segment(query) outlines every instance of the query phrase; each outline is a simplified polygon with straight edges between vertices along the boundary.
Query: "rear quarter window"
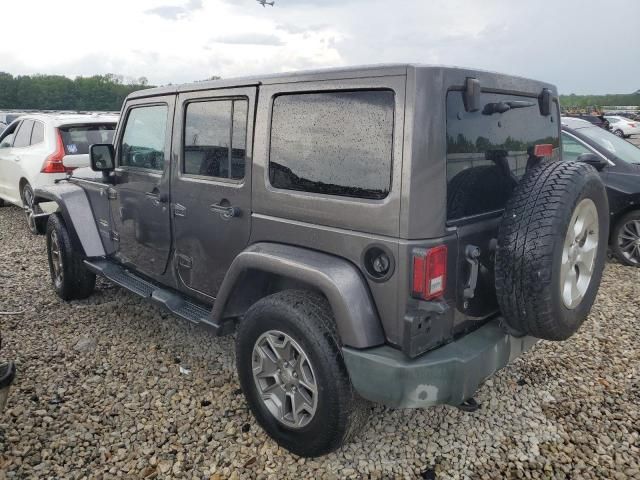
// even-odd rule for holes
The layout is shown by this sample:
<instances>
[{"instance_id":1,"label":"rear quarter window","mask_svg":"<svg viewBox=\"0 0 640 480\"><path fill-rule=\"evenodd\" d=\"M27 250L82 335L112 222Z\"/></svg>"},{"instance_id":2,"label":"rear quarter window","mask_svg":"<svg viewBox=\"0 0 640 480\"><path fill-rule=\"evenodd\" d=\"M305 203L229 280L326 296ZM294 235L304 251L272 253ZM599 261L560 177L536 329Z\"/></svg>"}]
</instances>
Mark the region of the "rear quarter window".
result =
<instances>
[{"instance_id":1,"label":"rear quarter window","mask_svg":"<svg viewBox=\"0 0 640 480\"><path fill-rule=\"evenodd\" d=\"M90 124L84 125L62 126L58 128L60 132L66 154L70 155L79 154L88 154L90 146L94 144L99 144L112 143L116 124L114 123L108 123L104 124Z\"/></svg>"},{"instance_id":2,"label":"rear quarter window","mask_svg":"<svg viewBox=\"0 0 640 480\"><path fill-rule=\"evenodd\" d=\"M554 157L559 158L559 118L557 108L548 116L541 116L536 98L483 92L481 98L481 109L475 112L465 112L462 91L449 91L447 97L447 216L450 221L503 209L515 186L527 169L538 160L532 155L534 146L540 144L553 144ZM520 106L496 114L498 103Z\"/></svg>"},{"instance_id":3,"label":"rear quarter window","mask_svg":"<svg viewBox=\"0 0 640 480\"><path fill-rule=\"evenodd\" d=\"M27 147L30 145L31 135L34 123L34 120L24 120L20 125L14 140L13 147L16 148Z\"/></svg>"},{"instance_id":4,"label":"rear quarter window","mask_svg":"<svg viewBox=\"0 0 640 480\"><path fill-rule=\"evenodd\" d=\"M389 192L391 179L394 114L394 92L390 90L363 90L279 95L273 102L269 172L270 184L277 188L323 194L370 199L384 199Z\"/></svg>"}]
</instances>

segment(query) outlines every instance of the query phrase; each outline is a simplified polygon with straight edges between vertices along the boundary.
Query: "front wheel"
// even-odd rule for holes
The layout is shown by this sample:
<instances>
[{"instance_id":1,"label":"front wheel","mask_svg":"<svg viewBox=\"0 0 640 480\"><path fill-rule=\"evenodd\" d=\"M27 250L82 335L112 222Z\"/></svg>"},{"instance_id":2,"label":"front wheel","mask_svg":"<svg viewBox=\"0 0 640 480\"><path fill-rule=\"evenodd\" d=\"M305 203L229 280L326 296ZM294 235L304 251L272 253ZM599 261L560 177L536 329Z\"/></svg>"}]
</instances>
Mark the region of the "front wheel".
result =
<instances>
[{"instance_id":1,"label":"front wheel","mask_svg":"<svg viewBox=\"0 0 640 480\"><path fill-rule=\"evenodd\" d=\"M35 204L35 195L30 185L27 182L23 187L21 195L26 217L28 227L32 234L43 235L46 233L47 219L42 217L38 218L36 214L43 213L39 205Z\"/></svg>"},{"instance_id":2,"label":"front wheel","mask_svg":"<svg viewBox=\"0 0 640 480\"><path fill-rule=\"evenodd\" d=\"M366 402L358 397L352 386L344 363L333 317L326 298L311 292L290 290L274 294L261 300L249 309L239 326L236 338L236 363L241 386L250 408L259 423L274 440L294 454L306 457L314 457L328 453L338 448L350 439L366 421Z\"/></svg>"},{"instance_id":3,"label":"front wheel","mask_svg":"<svg viewBox=\"0 0 640 480\"><path fill-rule=\"evenodd\" d=\"M83 265L83 257L73 248L67 228L61 217L57 214L53 214L49 218L46 231L48 257L51 279L55 290L59 297L64 300L84 299L91 295L95 288L96 276Z\"/></svg>"},{"instance_id":4,"label":"front wheel","mask_svg":"<svg viewBox=\"0 0 640 480\"><path fill-rule=\"evenodd\" d=\"M623 264L629 266L640 267L640 211L633 211L624 215L616 224L613 229L611 237L611 250L615 257Z\"/></svg>"}]
</instances>

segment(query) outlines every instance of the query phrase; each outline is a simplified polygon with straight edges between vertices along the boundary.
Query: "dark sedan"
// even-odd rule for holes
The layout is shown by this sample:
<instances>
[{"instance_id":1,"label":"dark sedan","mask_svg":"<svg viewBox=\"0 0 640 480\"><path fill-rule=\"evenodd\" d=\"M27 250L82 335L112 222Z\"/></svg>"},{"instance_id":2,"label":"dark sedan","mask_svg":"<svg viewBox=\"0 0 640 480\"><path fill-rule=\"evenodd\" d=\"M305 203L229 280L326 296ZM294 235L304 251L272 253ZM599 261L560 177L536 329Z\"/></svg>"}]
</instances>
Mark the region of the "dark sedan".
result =
<instances>
[{"instance_id":1,"label":"dark sedan","mask_svg":"<svg viewBox=\"0 0 640 480\"><path fill-rule=\"evenodd\" d=\"M562 117L562 146L564 159L586 161L598 169L607 188L611 218L610 245L613 254L624 264L632 266L640 266L640 148L584 120L567 117Z\"/></svg>"}]
</instances>

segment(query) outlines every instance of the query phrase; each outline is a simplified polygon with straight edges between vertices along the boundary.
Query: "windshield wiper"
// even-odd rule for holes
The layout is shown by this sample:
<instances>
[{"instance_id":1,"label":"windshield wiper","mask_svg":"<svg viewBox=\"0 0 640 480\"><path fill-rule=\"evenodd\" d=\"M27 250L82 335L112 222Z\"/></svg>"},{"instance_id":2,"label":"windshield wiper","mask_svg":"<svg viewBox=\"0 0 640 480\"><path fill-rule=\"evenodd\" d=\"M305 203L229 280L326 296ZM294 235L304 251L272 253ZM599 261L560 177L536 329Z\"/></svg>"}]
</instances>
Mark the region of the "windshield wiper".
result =
<instances>
[{"instance_id":1,"label":"windshield wiper","mask_svg":"<svg viewBox=\"0 0 640 480\"><path fill-rule=\"evenodd\" d=\"M506 102L495 102L486 104L482 111L482 115L492 115L495 113L499 113L501 114L513 109L522 108L532 107L537 105L537 103L528 101L508 101Z\"/></svg>"}]
</instances>

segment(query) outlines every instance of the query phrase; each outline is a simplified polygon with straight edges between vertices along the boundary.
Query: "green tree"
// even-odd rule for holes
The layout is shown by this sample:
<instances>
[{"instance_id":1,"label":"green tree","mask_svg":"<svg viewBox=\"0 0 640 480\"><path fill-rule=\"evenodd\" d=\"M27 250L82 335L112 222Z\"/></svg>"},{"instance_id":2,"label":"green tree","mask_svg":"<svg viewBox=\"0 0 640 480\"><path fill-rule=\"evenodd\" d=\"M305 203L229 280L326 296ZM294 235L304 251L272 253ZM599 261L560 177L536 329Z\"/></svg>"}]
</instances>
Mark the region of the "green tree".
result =
<instances>
[{"instance_id":1,"label":"green tree","mask_svg":"<svg viewBox=\"0 0 640 480\"><path fill-rule=\"evenodd\" d=\"M65 76L51 75L35 75L13 76L8 73L0 72L0 109L78 110L119 110L126 96L134 91L150 87L146 77L142 77L130 84L123 84L123 76L114 74L96 75L89 77L78 77L73 80Z\"/></svg>"}]
</instances>

